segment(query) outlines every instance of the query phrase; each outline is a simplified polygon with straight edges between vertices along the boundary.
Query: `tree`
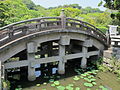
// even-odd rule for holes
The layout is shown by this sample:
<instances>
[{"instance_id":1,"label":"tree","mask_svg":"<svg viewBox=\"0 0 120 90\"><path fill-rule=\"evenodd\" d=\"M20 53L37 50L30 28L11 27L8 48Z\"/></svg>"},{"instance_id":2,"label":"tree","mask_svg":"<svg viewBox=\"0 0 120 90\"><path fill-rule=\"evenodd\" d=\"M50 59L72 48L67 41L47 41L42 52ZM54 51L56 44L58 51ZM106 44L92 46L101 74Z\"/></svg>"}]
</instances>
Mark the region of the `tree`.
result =
<instances>
[{"instance_id":1,"label":"tree","mask_svg":"<svg viewBox=\"0 0 120 90\"><path fill-rule=\"evenodd\" d=\"M9 18L11 13L9 12L10 10L7 3L4 1L0 1L0 27L6 25L5 21Z\"/></svg>"},{"instance_id":2,"label":"tree","mask_svg":"<svg viewBox=\"0 0 120 90\"><path fill-rule=\"evenodd\" d=\"M116 17L120 22L120 0L103 0L103 1L102 1L98 4L99 6L103 4L103 2L104 1L105 2L104 7L114 10L118 10L117 13L113 13L111 14L111 18L115 19Z\"/></svg>"}]
</instances>

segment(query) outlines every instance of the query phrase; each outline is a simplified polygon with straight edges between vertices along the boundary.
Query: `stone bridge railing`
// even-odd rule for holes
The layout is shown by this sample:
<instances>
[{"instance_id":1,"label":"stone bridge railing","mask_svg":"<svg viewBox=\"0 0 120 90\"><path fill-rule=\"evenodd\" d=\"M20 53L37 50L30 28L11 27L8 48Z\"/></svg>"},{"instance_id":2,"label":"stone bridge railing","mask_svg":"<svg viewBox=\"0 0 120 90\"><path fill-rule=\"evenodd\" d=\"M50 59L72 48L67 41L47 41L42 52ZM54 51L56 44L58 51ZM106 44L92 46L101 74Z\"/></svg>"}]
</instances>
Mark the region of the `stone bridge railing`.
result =
<instances>
[{"instance_id":1,"label":"stone bridge railing","mask_svg":"<svg viewBox=\"0 0 120 90\"><path fill-rule=\"evenodd\" d=\"M103 42L103 44L107 45L107 40L106 35L97 28L94 26L86 22L81 21L81 20L70 18L68 18L64 16L61 16L57 17L48 17L36 18L28 20L18 22L8 25L4 27L0 28L0 47L5 44L16 39L32 33L37 32L48 30L63 29L64 29L71 30L69 29L78 30L85 31L85 32L94 37L102 42Z\"/></svg>"}]
</instances>

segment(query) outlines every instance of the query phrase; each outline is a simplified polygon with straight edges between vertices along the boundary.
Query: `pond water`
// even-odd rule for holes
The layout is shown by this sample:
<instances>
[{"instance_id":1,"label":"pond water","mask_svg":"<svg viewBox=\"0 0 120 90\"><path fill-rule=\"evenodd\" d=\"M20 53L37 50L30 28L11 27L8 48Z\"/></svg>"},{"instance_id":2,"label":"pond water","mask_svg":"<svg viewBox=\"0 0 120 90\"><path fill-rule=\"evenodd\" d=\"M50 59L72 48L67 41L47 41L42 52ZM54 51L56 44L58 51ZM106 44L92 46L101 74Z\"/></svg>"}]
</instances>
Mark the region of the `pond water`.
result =
<instances>
[{"instance_id":1,"label":"pond water","mask_svg":"<svg viewBox=\"0 0 120 90\"><path fill-rule=\"evenodd\" d=\"M80 78L80 80L76 81L73 80L73 78L74 76L62 79L59 79L60 85L65 87L70 84L73 84L73 88L75 88L73 90L75 90L76 87L80 87L81 90L88 90L86 89L91 90L97 90L98 89L99 90L104 90L102 89L98 88L101 86L103 86L108 89L103 89L106 90L120 90L120 81L118 81L115 75L109 72L104 72L106 73L100 72L95 76L96 81L96 85L92 87L89 88L91 89L88 89L89 87L84 86L84 84L86 81L84 79ZM42 84L39 86L40 81L37 83L38 84L30 87L26 87L22 89L25 90L43 90L41 89L46 90L59 90L61 89L57 89L57 85L56 87L52 87L51 84L53 83L47 83L46 85ZM62 88L61 90L63 90ZM67 88L66 90L68 90ZM71 90L73 89L69 89Z\"/></svg>"},{"instance_id":2,"label":"pond water","mask_svg":"<svg viewBox=\"0 0 120 90\"><path fill-rule=\"evenodd\" d=\"M15 81L15 83L12 87L16 88L15 90L20 90L20 89L17 88L21 86L22 90L120 90L120 80L119 82L116 75L109 72L101 72L99 71L94 74L95 73L92 73L88 74L88 76L84 76L84 73L88 72L95 71L92 69L96 69L95 66L91 65L90 64L90 68L88 64L88 68L85 70L81 69L78 62L77 64L76 64L72 62L69 63L66 66L66 73L63 75L61 75L57 74L57 70L56 66L51 68L52 69L52 73L51 75L47 75L45 71L44 74L44 76L41 76L41 72L42 71L38 70L35 72L36 76L37 77L35 81L31 82L23 79L24 80L19 80ZM88 82L86 78L90 77L89 76L93 76L92 79L96 80L94 81L95 85L91 86L93 87L86 86L83 84L88 83L93 83L93 81L89 82ZM54 85L56 86L52 85L55 84L55 81L59 82L59 85ZM78 77L76 78L80 80L75 80L74 81L75 77ZM35 67L37 68L41 67L39 66L39 65ZM15 89L11 88L11 90L13 90ZM68 88L69 89L64 89L64 88ZM82 74L83 76L83 77L81 76ZM90 79L92 78L88 78ZM72 66L71 64L72 63Z\"/></svg>"}]
</instances>

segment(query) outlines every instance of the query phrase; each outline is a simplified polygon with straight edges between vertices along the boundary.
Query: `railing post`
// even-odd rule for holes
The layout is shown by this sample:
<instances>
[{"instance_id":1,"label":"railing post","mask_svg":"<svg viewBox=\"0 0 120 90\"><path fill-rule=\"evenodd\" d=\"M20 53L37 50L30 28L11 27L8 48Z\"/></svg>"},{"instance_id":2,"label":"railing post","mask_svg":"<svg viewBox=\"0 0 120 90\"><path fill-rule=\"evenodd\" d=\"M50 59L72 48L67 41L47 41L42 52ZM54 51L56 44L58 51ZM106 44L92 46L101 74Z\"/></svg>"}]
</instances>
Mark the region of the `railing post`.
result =
<instances>
[{"instance_id":1,"label":"railing post","mask_svg":"<svg viewBox=\"0 0 120 90\"><path fill-rule=\"evenodd\" d=\"M9 37L10 39L13 35L13 26L9 27Z\"/></svg>"},{"instance_id":2,"label":"railing post","mask_svg":"<svg viewBox=\"0 0 120 90\"><path fill-rule=\"evenodd\" d=\"M36 21L38 22L37 29L39 31L41 27L41 23L40 25L41 21L41 20Z\"/></svg>"},{"instance_id":3,"label":"railing post","mask_svg":"<svg viewBox=\"0 0 120 90\"><path fill-rule=\"evenodd\" d=\"M64 9L63 8L60 15L61 19L61 23L62 29L65 29L66 25L66 17L64 13Z\"/></svg>"}]
</instances>

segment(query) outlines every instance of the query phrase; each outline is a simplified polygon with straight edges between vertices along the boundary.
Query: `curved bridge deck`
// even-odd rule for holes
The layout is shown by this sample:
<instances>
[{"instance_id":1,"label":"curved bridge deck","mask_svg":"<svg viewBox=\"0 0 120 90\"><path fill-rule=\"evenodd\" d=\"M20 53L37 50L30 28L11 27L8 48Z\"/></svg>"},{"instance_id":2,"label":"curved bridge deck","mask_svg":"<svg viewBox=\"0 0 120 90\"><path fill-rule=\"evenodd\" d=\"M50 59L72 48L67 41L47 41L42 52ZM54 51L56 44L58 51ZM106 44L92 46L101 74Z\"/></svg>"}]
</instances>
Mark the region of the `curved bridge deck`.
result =
<instances>
[{"instance_id":1,"label":"curved bridge deck","mask_svg":"<svg viewBox=\"0 0 120 90\"><path fill-rule=\"evenodd\" d=\"M34 75L35 70L34 65L37 64L47 63L59 61L58 68L58 73L63 74L65 73L65 63L69 60L77 58L82 58L81 63L81 68L85 68L87 64L87 59L91 57L92 56L98 56L101 54L102 50L106 48L108 46L107 42L107 38L106 35L97 28L94 26L86 22L81 21L81 20L70 18L64 16L63 12L62 11L61 16L57 17L45 17L22 21L8 25L4 27L0 28L0 59L2 63L5 67L5 69L16 68L21 67L28 66L28 79L31 81L35 80L35 73ZM9 58L16 57L16 56L20 58L18 61L8 61ZM41 56L40 58L36 60L35 57L36 54ZM46 59L45 55L47 52L48 57Z\"/></svg>"}]
</instances>

